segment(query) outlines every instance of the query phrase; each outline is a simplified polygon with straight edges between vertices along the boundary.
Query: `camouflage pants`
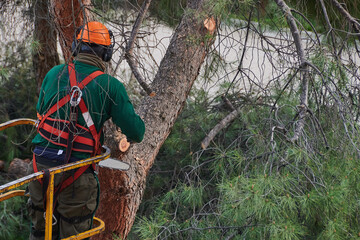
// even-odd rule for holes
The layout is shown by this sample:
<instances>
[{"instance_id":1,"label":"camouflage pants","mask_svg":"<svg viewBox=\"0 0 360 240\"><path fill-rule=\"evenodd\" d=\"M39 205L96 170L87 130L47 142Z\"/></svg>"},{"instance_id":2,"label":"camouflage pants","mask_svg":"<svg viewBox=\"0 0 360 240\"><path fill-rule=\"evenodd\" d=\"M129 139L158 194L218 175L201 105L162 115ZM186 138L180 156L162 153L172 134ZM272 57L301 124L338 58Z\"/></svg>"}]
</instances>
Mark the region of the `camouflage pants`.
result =
<instances>
[{"instance_id":1,"label":"camouflage pants","mask_svg":"<svg viewBox=\"0 0 360 240\"><path fill-rule=\"evenodd\" d=\"M57 202L54 210L54 214L56 221L53 218L53 224L56 223L53 227L53 239L62 239L89 230L92 224L92 218L97 208L99 191L97 178L95 174L86 172L58 195ZM42 189L42 185L37 181L33 181L28 185L30 196L27 206L32 224L32 229L29 240L40 240L44 239L45 230L44 207ZM54 176L55 186L57 186L61 180L63 174L58 174ZM49 167L38 163L37 166L39 171ZM63 179L67 179L67 177L72 176L73 172L65 172ZM33 173L33 167L31 162L28 168L28 174Z\"/></svg>"}]
</instances>

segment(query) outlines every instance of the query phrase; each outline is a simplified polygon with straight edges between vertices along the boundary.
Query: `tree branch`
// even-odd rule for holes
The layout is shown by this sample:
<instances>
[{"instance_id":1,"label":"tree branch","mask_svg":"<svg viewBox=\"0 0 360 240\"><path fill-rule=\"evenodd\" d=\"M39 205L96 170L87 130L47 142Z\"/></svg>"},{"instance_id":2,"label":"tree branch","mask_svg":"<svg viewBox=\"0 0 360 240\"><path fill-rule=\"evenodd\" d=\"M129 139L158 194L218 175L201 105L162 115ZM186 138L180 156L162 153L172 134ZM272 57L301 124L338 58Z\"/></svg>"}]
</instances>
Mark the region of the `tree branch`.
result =
<instances>
[{"instance_id":1,"label":"tree branch","mask_svg":"<svg viewBox=\"0 0 360 240\"><path fill-rule=\"evenodd\" d=\"M331 36L332 43L335 57L338 58L337 54L336 53L336 40L334 34L332 25L331 25L329 17L327 13L326 7L323 0L319 0L321 6L325 19L326 22L329 28L329 32Z\"/></svg>"},{"instance_id":2,"label":"tree branch","mask_svg":"<svg viewBox=\"0 0 360 240\"><path fill-rule=\"evenodd\" d=\"M244 47L242 53L241 59L239 64L238 67L237 72L234 77L231 83L226 91L225 97L227 95L230 89L233 85L238 76L242 69L242 66L245 55L247 48L246 48L249 36L251 21L252 17L253 7L250 12L249 18L248 19L246 35L245 40Z\"/></svg>"},{"instance_id":3,"label":"tree branch","mask_svg":"<svg viewBox=\"0 0 360 240\"><path fill-rule=\"evenodd\" d=\"M201 144L202 149L206 149L210 143L214 138L222 129L226 127L238 116L240 112L238 110L234 110L219 122L207 135L204 139Z\"/></svg>"},{"instance_id":4,"label":"tree branch","mask_svg":"<svg viewBox=\"0 0 360 240\"><path fill-rule=\"evenodd\" d=\"M224 96L222 97L225 103L225 104L233 111L229 114L218 123L207 135L203 140L201 143L201 148L206 149L214 138L222 129L226 127L238 116L239 112L231 103L226 96L231 87L235 81L238 75L241 71L242 65L244 58L245 55L247 42L249 37L250 27L252 15L253 7L250 12L250 16L249 16L247 25L247 29L244 46L239 66L236 74L232 82L226 92Z\"/></svg>"},{"instance_id":5,"label":"tree branch","mask_svg":"<svg viewBox=\"0 0 360 240\"><path fill-rule=\"evenodd\" d=\"M134 25L128 42L127 43L125 50L125 57L132 71L132 72L139 83L148 95L152 97L156 95L156 94L148 85L140 73L137 67L134 56L133 55L133 50L136 38L140 28L140 26L143 20L152 0L145 0L142 5Z\"/></svg>"},{"instance_id":6,"label":"tree branch","mask_svg":"<svg viewBox=\"0 0 360 240\"><path fill-rule=\"evenodd\" d=\"M229 108L233 111L235 110L235 107L233 105L226 96L222 96L222 99Z\"/></svg>"},{"instance_id":7,"label":"tree branch","mask_svg":"<svg viewBox=\"0 0 360 240\"><path fill-rule=\"evenodd\" d=\"M353 17L350 14L337 0L331 0L331 1L334 5L340 12L354 27L357 32L360 33L360 23Z\"/></svg>"},{"instance_id":8,"label":"tree branch","mask_svg":"<svg viewBox=\"0 0 360 240\"><path fill-rule=\"evenodd\" d=\"M294 18L291 12L291 10L283 0L274 0L278 6L283 12L286 18L292 34L296 48L300 63L300 72L302 80L301 86L299 116L299 120L296 124L296 128L293 136L290 140L294 142L298 140L303 129L305 124L305 119L307 111L308 99L308 91L309 79L308 81L309 68L306 62L305 54L304 49L302 45L301 37Z\"/></svg>"},{"instance_id":9,"label":"tree branch","mask_svg":"<svg viewBox=\"0 0 360 240\"><path fill-rule=\"evenodd\" d=\"M218 123L207 135L203 140L201 143L201 147L205 150L209 145L210 143L221 130L225 128L239 115L240 111L236 109L226 96L222 96L222 98L227 107L232 111L230 114L229 114Z\"/></svg>"}]
</instances>

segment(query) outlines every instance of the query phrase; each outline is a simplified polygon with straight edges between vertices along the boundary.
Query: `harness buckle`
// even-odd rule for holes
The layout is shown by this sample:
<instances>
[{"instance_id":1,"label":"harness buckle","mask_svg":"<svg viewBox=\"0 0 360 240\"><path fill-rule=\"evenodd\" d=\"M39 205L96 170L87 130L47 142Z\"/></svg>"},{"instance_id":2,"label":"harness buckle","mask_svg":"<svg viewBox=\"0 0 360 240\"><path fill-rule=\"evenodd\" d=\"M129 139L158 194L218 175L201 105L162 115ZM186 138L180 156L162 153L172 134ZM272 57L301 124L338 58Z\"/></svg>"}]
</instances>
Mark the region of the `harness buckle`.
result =
<instances>
[{"instance_id":1,"label":"harness buckle","mask_svg":"<svg viewBox=\"0 0 360 240\"><path fill-rule=\"evenodd\" d=\"M71 89L72 94L70 100L70 104L72 107L76 107L80 102L81 101L82 93L81 89L77 86L73 86Z\"/></svg>"}]
</instances>

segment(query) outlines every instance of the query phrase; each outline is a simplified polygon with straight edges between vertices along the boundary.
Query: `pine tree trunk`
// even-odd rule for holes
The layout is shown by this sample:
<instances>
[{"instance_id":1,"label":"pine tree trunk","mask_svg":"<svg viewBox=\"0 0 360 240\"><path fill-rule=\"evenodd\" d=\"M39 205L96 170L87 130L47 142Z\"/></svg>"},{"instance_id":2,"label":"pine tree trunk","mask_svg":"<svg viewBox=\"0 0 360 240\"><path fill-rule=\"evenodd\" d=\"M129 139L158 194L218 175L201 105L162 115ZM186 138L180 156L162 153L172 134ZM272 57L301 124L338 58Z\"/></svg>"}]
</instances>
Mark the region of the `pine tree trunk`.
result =
<instances>
[{"instance_id":1,"label":"pine tree trunk","mask_svg":"<svg viewBox=\"0 0 360 240\"><path fill-rule=\"evenodd\" d=\"M91 0L51 0L51 7L55 20L56 27L58 31L59 35L59 40L63 55L66 62L70 60L72 55L71 52L71 46L75 32L77 28L83 25L84 21L91 21L91 17L89 11L86 9L89 8L91 4Z\"/></svg>"},{"instance_id":2,"label":"pine tree trunk","mask_svg":"<svg viewBox=\"0 0 360 240\"><path fill-rule=\"evenodd\" d=\"M102 168L101 167L99 176L101 187L100 207L96 215L104 220L106 225L106 231L95 239L112 239L112 233L119 235L125 239L130 231L132 226L145 189L146 178L151 167L160 148L169 134L176 120L184 105L193 84L199 73L202 64L206 55L210 42L205 42L213 32L208 32L204 25L204 13L200 14L206 3L211 2L210 0L188 0L188 6L190 14L185 15L176 30L165 55L160 65L159 70L155 78L151 87L156 93L155 97L145 97L137 111L144 120L146 125L146 131L144 141L139 144L134 144L127 153L123 156L116 150L117 146L113 140L115 136L107 144L112 150L112 156L116 158L121 157L121 160L129 163L131 167L129 171L125 172Z\"/></svg>"},{"instance_id":3,"label":"pine tree trunk","mask_svg":"<svg viewBox=\"0 0 360 240\"><path fill-rule=\"evenodd\" d=\"M191 88L199 73L202 64L207 53L208 47L211 43L210 36L214 34L214 30L210 31L203 25L207 11L202 8L212 0L188 0L188 13L183 18L175 32L157 73L151 87L155 91L156 97L145 97L136 112L145 120L146 130L144 141L139 144L134 144L125 155L118 151L117 141L119 137L116 130L110 128L110 135L106 144L111 148L113 157L129 163L131 167L127 172L101 168L99 176L101 186L100 207L96 215L105 221L106 229L99 237L98 235L93 239L111 239L114 233L124 238L128 235L132 226L145 189L146 178L158 152L168 135L184 105ZM83 6L77 0L52 0L52 7L54 11L55 21L59 35L60 44L66 61L71 58L70 49L75 29L83 24L85 17L88 21L88 16L83 5L88 5L85 1L91 0L82 0Z\"/></svg>"},{"instance_id":4,"label":"pine tree trunk","mask_svg":"<svg viewBox=\"0 0 360 240\"><path fill-rule=\"evenodd\" d=\"M39 44L39 46L35 53L33 57L33 63L34 67L35 75L37 82L38 92L40 91L41 85L44 78L47 72L54 66L59 64L59 57L57 51L57 34L50 15L49 12L49 0L37 0L34 7L35 9L34 38Z\"/></svg>"}]
</instances>

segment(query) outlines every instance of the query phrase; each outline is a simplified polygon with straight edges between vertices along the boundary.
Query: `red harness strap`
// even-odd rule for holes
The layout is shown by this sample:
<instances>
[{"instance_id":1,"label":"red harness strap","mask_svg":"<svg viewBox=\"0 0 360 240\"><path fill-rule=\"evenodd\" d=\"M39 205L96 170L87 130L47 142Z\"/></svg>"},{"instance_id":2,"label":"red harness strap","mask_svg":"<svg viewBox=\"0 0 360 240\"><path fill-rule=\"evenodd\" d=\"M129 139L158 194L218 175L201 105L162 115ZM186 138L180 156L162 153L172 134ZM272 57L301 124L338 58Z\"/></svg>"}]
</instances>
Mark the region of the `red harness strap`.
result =
<instances>
[{"instance_id":1,"label":"red harness strap","mask_svg":"<svg viewBox=\"0 0 360 240\"><path fill-rule=\"evenodd\" d=\"M93 140L91 142L88 138L80 136L75 136L74 143L77 139L78 142L86 144L93 147L91 152L93 156L97 154L100 147L100 132L98 133L92 120L87 107L83 99L81 98L79 106L88 129L92 136ZM68 133L65 131L60 131L56 128L57 129L52 128L45 122L50 120L63 121L49 118L49 116L55 112L71 100L71 93L59 100L56 104L52 106L46 114L40 117L40 122L38 128L39 133L43 136L47 131L56 136L63 138L63 142L68 140ZM77 83L75 69L74 64L70 63L68 67L70 83L71 87L77 86L82 89L90 82L95 78L102 74L102 71L96 71L89 75L83 80L79 83ZM79 168L72 176L63 181L55 191L57 193L59 193L68 186L70 185L78 178L88 169L89 165ZM38 172L34 153L33 158L33 166L34 172ZM60 142L58 143L49 140L51 138L45 138L50 141L58 145L62 146L66 145ZM75 148L72 150L77 151L88 152L87 149L83 150ZM87 129L79 125L78 126L83 129ZM40 183L43 183L42 179L39 179Z\"/></svg>"},{"instance_id":2,"label":"red harness strap","mask_svg":"<svg viewBox=\"0 0 360 240\"><path fill-rule=\"evenodd\" d=\"M55 119L48 117L43 123L41 127L38 131L41 136L54 144L65 147L67 147L69 137L69 133L72 131L67 127L68 121L63 120ZM80 152L94 153L95 141L92 134L89 129L82 126L78 124L76 124L77 133L75 138L73 140L73 145L72 150Z\"/></svg>"},{"instance_id":3,"label":"red harness strap","mask_svg":"<svg viewBox=\"0 0 360 240\"><path fill-rule=\"evenodd\" d=\"M87 125L87 126L91 133L95 142L94 149L94 155L97 153L100 146L100 134L101 130L98 134L97 132L94 124L92 120L87 107L83 99L82 98L79 104L79 107L82 113L84 119ZM77 85L76 76L75 71L72 71L71 67L69 64L70 83L72 87ZM83 88L83 84L87 85L89 80L85 78L80 84L80 88Z\"/></svg>"},{"instance_id":4,"label":"red harness strap","mask_svg":"<svg viewBox=\"0 0 360 240\"><path fill-rule=\"evenodd\" d=\"M45 115L41 116L41 122L40 120L39 126L41 126L44 120L63 106L68 102L70 101L71 96L72 95L68 94L61 99L55 104L51 107ZM80 83L78 87L81 89L83 89L87 84L100 75L104 74L103 73L102 71L95 71L89 75ZM68 67L70 79L70 84L71 82L71 78L74 78L75 80L74 85L71 84L71 87L77 85L76 82L76 75L74 66L71 62Z\"/></svg>"},{"instance_id":5,"label":"red harness strap","mask_svg":"<svg viewBox=\"0 0 360 240\"><path fill-rule=\"evenodd\" d=\"M34 173L38 172L38 171L35 158L35 153L33 153L33 158L32 162ZM38 180L42 185L42 180L44 179L38 179Z\"/></svg>"}]
</instances>

